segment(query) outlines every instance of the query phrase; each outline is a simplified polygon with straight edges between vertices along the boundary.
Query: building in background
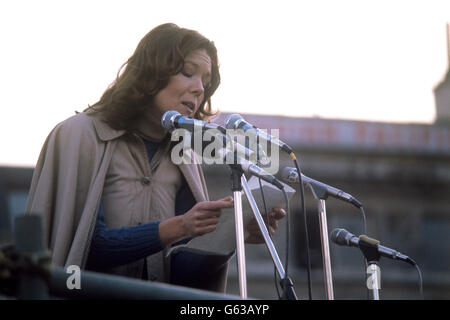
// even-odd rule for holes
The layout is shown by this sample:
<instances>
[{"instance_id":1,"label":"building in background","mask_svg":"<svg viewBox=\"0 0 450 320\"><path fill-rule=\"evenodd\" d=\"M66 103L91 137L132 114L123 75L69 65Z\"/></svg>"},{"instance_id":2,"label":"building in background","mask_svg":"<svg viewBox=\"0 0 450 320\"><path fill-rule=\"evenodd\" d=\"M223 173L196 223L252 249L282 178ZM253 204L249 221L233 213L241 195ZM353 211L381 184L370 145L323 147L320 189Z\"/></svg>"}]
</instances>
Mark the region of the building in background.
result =
<instances>
[{"instance_id":1,"label":"building in background","mask_svg":"<svg viewBox=\"0 0 450 320\"><path fill-rule=\"evenodd\" d=\"M444 78L434 89L436 110L436 124L444 124L450 125L450 24L446 24L447 46L448 69L446 74Z\"/></svg>"},{"instance_id":2,"label":"building in background","mask_svg":"<svg viewBox=\"0 0 450 320\"><path fill-rule=\"evenodd\" d=\"M31 182L33 172L33 168L24 167L0 166L0 242L4 234L2 231L9 230L13 227L14 217L19 214L22 214L25 210L28 193Z\"/></svg>"}]
</instances>

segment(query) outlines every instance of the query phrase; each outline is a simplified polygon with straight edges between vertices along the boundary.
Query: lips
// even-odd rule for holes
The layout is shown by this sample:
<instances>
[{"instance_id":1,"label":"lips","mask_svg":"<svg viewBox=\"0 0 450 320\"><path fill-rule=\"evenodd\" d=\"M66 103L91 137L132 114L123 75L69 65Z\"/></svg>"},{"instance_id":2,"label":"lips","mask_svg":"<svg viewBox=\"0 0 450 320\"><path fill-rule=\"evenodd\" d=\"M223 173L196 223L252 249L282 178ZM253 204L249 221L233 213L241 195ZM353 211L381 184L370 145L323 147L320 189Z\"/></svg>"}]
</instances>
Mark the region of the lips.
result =
<instances>
[{"instance_id":1,"label":"lips","mask_svg":"<svg viewBox=\"0 0 450 320\"><path fill-rule=\"evenodd\" d=\"M182 101L182 104L190 110L190 112L194 112L195 107L195 103L190 101Z\"/></svg>"}]
</instances>

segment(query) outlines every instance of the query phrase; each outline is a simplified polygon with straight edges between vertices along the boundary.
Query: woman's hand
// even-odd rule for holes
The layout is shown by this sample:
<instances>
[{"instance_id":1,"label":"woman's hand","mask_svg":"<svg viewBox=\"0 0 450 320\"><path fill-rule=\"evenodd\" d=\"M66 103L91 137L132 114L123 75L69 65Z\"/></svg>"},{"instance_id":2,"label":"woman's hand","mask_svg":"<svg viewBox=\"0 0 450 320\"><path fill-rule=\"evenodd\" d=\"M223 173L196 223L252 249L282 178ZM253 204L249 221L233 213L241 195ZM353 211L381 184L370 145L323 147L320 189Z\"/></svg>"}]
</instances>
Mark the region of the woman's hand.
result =
<instances>
[{"instance_id":1,"label":"woman's hand","mask_svg":"<svg viewBox=\"0 0 450 320\"><path fill-rule=\"evenodd\" d=\"M209 201L197 203L194 207L182 216L183 220L183 224L185 237L193 237L198 236L214 231L218 222L221 213L221 209L233 207L232 197L227 197L216 201Z\"/></svg>"},{"instance_id":2,"label":"woman's hand","mask_svg":"<svg viewBox=\"0 0 450 320\"><path fill-rule=\"evenodd\" d=\"M165 245L169 245L185 238L199 236L211 232L215 230L221 213L221 209L233 207L232 197L231 196L215 201L210 201L200 202L193 206L189 211L182 215L178 216L162 221L159 226L159 234L161 242Z\"/></svg>"},{"instance_id":3,"label":"woman's hand","mask_svg":"<svg viewBox=\"0 0 450 320\"><path fill-rule=\"evenodd\" d=\"M264 243L264 239L257 222L255 218L254 218L247 224L246 229L249 233L249 235L245 241L247 243L251 244L255 244ZM278 227L278 221L285 217L286 213L284 209L276 207L268 214L269 218L269 233L272 237L274 235L275 231ZM266 222L266 219L263 220Z\"/></svg>"}]
</instances>

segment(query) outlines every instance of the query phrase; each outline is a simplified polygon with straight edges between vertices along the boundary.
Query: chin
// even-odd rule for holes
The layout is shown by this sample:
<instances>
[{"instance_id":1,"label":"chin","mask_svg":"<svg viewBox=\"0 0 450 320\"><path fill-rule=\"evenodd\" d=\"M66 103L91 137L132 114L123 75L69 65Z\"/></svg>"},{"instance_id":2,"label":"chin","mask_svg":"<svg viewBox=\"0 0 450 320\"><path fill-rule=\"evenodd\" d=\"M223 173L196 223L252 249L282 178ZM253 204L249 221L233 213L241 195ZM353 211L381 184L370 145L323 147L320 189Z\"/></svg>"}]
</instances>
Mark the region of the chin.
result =
<instances>
[{"instance_id":1,"label":"chin","mask_svg":"<svg viewBox=\"0 0 450 320\"><path fill-rule=\"evenodd\" d=\"M188 117L193 118L195 114L195 112L190 110L188 111L186 111L182 113L184 115Z\"/></svg>"}]
</instances>

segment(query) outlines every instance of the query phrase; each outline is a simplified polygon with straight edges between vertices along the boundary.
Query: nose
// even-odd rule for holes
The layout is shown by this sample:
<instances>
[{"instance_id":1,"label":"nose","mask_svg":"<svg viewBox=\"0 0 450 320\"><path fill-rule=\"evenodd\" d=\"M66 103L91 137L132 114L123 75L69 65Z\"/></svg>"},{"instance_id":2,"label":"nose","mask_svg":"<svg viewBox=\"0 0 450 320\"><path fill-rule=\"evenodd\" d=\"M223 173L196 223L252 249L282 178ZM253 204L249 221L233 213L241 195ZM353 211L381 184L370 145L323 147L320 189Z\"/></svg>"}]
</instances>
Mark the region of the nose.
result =
<instances>
[{"instance_id":1,"label":"nose","mask_svg":"<svg viewBox=\"0 0 450 320\"><path fill-rule=\"evenodd\" d=\"M202 80L200 77L196 77L192 79L191 88L191 92L198 96L202 95L204 92L204 88Z\"/></svg>"}]
</instances>

